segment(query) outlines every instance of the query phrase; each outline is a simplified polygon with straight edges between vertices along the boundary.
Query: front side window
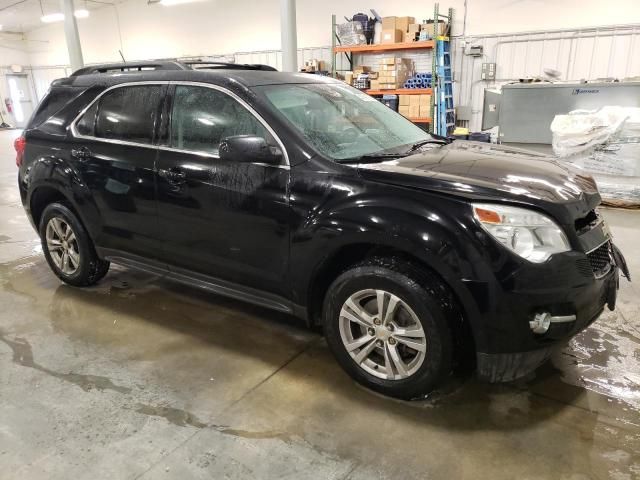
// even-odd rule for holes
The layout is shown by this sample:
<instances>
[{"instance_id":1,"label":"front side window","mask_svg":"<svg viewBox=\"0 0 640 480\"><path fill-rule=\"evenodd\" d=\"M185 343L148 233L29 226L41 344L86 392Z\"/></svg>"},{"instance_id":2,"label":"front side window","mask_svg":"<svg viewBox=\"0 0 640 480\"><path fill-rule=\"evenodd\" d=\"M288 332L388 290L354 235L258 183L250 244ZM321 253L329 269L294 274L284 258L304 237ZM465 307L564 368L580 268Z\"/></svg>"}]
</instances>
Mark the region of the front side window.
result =
<instances>
[{"instance_id":1,"label":"front side window","mask_svg":"<svg viewBox=\"0 0 640 480\"><path fill-rule=\"evenodd\" d=\"M388 151L394 153L401 151L404 147L432 138L429 134L373 98L345 84L331 83L315 83L313 84L284 84L255 87L295 129L299 130L315 149L321 153L337 161Z\"/></svg>"},{"instance_id":2,"label":"front side window","mask_svg":"<svg viewBox=\"0 0 640 480\"><path fill-rule=\"evenodd\" d=\"M177 149L209 153L217 156L220 142L227 137L239 135L254 135L262 137L270 144L275 145L273 138L255 116L229 95L214 89L196 86L176 86L173 102L170 133L170 146Z\"/></svg>"},{"instance_id":3,"label":"front side window","mask_svg":"<svg viewBox=\"0 0 640 480\"><path fill-rule=\"evenodd\" d=\"M76 125L78 133L82 135L106 139L145 144L152 144L153 138L154 126L163 86L159 85L139 85L141 86L120 87L106 93L85 112Z\"/></svg>"}]
</instances>

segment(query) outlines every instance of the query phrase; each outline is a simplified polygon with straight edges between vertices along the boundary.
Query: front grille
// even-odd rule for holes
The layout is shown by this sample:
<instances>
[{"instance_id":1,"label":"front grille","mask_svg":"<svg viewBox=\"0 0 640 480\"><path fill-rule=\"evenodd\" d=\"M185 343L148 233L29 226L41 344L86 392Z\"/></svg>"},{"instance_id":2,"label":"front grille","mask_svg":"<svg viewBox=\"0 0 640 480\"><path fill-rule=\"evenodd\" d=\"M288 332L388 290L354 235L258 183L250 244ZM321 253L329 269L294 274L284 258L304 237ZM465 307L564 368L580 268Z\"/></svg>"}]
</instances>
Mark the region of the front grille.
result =
<instances>
[{"instance_id":1,"label":"front grille","mask_svg":"<svg viewBox=\"0 0 640 480\"><path fill-rule=\"evenodd\" d=\"M591 264L588 258L581 258L576 261L576 266L578 271L581 275L590 278L594 277L593 276L593 272Z\"/></svg>"},{"instance_id":2,"label":"front grille","mask_svg":"<svg viewBox=\"0 0 640 480\"><path fill-rule=\"evenodd\" d=\"M609 240L607 242L587 254L594 275L598 278L607 274L610 270L612 266L611 253L611 246Z\"/></svg>"}]
</instances>

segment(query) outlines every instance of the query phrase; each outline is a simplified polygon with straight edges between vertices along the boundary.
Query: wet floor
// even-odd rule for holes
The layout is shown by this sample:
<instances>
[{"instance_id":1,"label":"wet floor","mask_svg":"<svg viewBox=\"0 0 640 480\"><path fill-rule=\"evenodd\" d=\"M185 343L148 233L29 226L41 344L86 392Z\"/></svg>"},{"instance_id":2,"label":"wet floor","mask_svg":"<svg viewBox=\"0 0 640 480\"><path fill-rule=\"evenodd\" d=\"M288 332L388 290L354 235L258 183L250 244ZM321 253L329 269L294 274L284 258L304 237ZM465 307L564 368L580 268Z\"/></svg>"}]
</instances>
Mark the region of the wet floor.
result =
<instances>
[{"instance_id":1,"label":"wet floor","mask_svg":"<svg viewBox=\"0 0 640 480\"><path fill-rule=\"evenodd\" d=\"M0 479L158 478L425 479L601 479L628 480L640 478L640 286L622 281L617 311L604 316L554 356L553 361L526 379L512 384L488 385L467 376L454 377L442 390L421 401L403 402L381 397L354 384L333 360L322 337L300 325L295 319L117 267L95 288L78 289L62 285L49 270L41 254L38 240L24 215L15 185L16 173L9 132L0 133ZM640 280L640 212L605 210L616 241L628 258L633 275Z\"/></svg>"}]
</instances>

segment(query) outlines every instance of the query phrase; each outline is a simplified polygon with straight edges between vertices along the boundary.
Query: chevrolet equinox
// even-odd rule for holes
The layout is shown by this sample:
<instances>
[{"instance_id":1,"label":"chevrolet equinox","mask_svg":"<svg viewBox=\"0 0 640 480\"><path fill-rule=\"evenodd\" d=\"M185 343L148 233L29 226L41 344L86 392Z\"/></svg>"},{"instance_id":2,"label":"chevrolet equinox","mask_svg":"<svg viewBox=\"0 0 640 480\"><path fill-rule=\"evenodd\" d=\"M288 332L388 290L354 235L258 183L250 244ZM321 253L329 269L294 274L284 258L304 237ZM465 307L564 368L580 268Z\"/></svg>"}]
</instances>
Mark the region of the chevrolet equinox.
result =
<instances>
[{"instance_id":1,"label":"chevrolet equinox","mask_svg":"<svg viewBox=\"0 0 640 480\"><path fill-rule=\"evenodd\" d=\"M321 328L337 361L355 380L380 393L408 399L424 395L444 380L463 359L472 359L479 377L491 381L509 381L531 372L548 358L553 347L566 341L615 305L619 271L628 276L626 265L597 209L601 199L592 176L565 167L546 156L509 147L435 137L369 96L337 80L301 73L282 73L264 65L190 64L169 61L87 67L54 82L16 143L20 196L31 222L39 234L48 265L63 282L80 287L93 285L106 275L111 262L151 272L213 292L291 314Z\"/></svg>"}]
</instances>

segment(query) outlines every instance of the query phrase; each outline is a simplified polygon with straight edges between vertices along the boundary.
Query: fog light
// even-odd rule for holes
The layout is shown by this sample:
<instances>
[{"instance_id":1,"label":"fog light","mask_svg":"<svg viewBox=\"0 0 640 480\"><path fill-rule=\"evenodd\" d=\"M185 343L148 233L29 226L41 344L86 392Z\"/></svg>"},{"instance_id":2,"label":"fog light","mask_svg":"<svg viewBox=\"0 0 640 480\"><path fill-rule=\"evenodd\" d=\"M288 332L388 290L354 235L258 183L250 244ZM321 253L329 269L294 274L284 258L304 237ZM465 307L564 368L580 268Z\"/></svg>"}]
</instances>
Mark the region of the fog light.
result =
<instances>
[{"instance_id":1,"label":"fog light","mask_svg":"<svg viewBox=\"0 0 640 480\"><path fill-rule=\"evenodd\" d=\"M547 312L541 312L543 313L538 313L534 316L534 320L529 322L530 327L533 333L539 334L543 334L547 332L549 328L552 323L567 323L576 321L576 315L553 316Z\"/></svg>"},{"instance_id":2,"label":"fog light","mask_svg":"<svg viewBox=\"0 0 640 480\"><path fill-rule=\"evenodd\" d=\"M549 313L545 312L546 313L539 313L535 315L534 320L529 322L530 327L533 332L537 334L542 334L547 332L551 323L550 320L551 317Z\"/></svg>"}]
</instances>

